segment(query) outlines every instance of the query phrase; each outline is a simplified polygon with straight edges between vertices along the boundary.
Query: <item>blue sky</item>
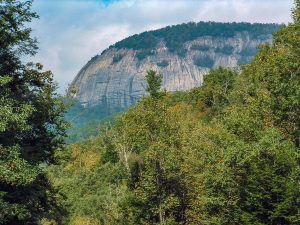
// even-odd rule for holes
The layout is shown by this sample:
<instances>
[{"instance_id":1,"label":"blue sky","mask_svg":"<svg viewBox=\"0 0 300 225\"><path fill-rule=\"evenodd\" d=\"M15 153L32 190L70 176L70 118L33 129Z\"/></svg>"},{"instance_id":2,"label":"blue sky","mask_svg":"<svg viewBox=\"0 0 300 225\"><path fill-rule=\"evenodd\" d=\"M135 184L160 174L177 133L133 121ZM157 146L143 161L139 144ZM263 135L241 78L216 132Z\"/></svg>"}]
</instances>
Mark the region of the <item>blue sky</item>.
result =
<instances>
[{"instance_id":1,"label":"blue sky","mask_svg":"<svg viewBox=\"0 0 300 225\"><path fill-rule=\"evenodd\" d=\"M144 31L160 28L169 25L182 23L192 21L215 21L230 22L234 21L287 23L291 21L290 16L290 11L293 6L293 0L35 0L33 8L40 16L40 19L35 21L31 24L34 30L34 35L38 38L40 50L33 60L40 62L54 73L55 80L58 82L60 87L59 92L63 93L67 86L72 80L83 65L92 57L102 51L110 45L130 35Z\"/></svg>"}]
</instances>

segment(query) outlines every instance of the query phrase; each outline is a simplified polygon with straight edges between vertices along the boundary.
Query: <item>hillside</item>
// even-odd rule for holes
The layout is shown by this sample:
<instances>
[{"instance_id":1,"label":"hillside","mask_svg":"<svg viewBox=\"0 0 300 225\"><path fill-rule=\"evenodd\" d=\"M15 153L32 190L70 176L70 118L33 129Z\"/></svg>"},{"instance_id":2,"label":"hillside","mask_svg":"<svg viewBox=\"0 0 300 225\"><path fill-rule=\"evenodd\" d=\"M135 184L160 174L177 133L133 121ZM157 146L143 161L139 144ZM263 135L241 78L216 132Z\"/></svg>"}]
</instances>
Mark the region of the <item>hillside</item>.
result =
<instances>
[{"instance_id":1,"label":"hillside","mask_svg":"<svg viewBox=\"0 0 300 225\"><path fill-rule=\"evenodd\" d=\"M183 92L168 92L160 91L162 77L153 71L146 72L146 89L150 94L117 118L114 124L102 128L100 135L84 142L78 142L68 146L67 150L59 150L56 157L60 164L51 167L49 175L55 188L59 189L65 198L61 202L67 206L68 213L64 218L67 224L114 224L129 225L138 224L191 225L208 224L277 225L281 224L294 225L299 224L300 192L300 151L300 87L299 71L300 35L300 1L294 23L284 27L274 35L272 44L261 47L250 64L244 66L238 71L231 68L214 68L204 77L202 86ZM120 51L135 51L121 48ZM110 47L114 52L116 48Z\"/></svg>"},{"instance_id":2,"label":"hillside","mask_svg":"<svg viewBox=\"0 0 300 225\"><path fill-rule=\"evenodd\" d=\"M257 46L264 43L270 43L272 39L271 36L273 32L278 30L280 26L276 24L223 23L207 22L200 22L172 26L131 36L111 46L100 54L94 57L82 68L73 81L69 90L80 103L85 106L92 106L99 105L103 108L127 108L143 96L146 95L145 86L145 74L147 70L152 69L159 72L163 75L162 88L172 92L188 90L194 87L201 86L203 81L203 77L211 68L215 68L220 66L229 67L236 67L245 63L249 63L257 51Z\"/></svg>"}]
</instances>

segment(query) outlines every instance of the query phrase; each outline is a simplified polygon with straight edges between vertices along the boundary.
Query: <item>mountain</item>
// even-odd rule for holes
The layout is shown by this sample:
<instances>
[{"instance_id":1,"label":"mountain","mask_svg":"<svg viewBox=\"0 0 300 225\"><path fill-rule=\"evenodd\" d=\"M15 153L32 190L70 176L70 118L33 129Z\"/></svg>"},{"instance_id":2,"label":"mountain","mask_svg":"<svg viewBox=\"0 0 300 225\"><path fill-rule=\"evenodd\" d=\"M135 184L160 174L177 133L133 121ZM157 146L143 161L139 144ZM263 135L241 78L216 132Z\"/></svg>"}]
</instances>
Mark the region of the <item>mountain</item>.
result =
<instances>
[{"instance_id":1,"label":"mountain","mask_svg":"<svg viewBox=\"0 0 300 225\"><path fill-rule=\"evenodd\" d=\"M190 23L166 27L158 30L150 31L129 37L111 46L100 54L92 58L79 72L71 84L69 90L69 94L71 94L84 106L91 106L100 105L105 108L126 108L133 104L145 94L145 74L147 70L152 69L157 71L163 75L162 87L168 91L184 91L201 85L203 81L203 76L212 68L221 66L228 67L235 67L250 62L252 58L255 54L258 46L264 43L270 43L272 40L272 33L281 27L277 24L224 23L208 22L201 22L197 23Z\"/></svg>"}]
</instances>

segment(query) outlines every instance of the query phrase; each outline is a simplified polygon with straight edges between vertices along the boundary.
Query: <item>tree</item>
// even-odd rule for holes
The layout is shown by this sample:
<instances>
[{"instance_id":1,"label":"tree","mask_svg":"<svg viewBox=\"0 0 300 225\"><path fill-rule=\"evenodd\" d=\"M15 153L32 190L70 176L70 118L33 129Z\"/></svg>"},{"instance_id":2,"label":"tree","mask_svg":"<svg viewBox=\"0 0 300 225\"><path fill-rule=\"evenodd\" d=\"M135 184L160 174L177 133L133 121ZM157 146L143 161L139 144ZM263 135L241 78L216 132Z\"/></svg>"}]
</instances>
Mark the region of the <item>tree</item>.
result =
<instances>
[{"instance_id":1,"label":"tree","mask_svg":"<svg viewBox=\"0 0 300 225\"><path fill-rule=\"evenodd\" d=\"M104 224L122 224L122 220L123 216L121 212L120 202L124 200L127 189L125 185L124 178L126 174L123 166L121 162L114 160L108 156L106 151L110 151L110 149L114 147L108 144L110 137L109 130L107 134L103 129L101 137L91 139L83 143L77 143L69 145L65 150L57 151L56 155L61 164L50 166L49 171L50 178L53 184L65 197L62 201L67 207L68 213L63 219L63 224Z\"/></svg>"},{"instance_id":2,"label":"tree","mask_svg":"<svg viewBox=\"0 0 300 225\"><path fill-rule=\"evenodd\" d=\"M147 86L146 91L149 92L150 96L154 99L156 99L160 98L163 94L160 90L161 89L162 75L158 74L154 71L152 70L151 70L147 71L146 79L147 81Z\"/></svg>"},{"instance_id":3,"label":"tree","mask_svg":"<svg viewBox=\"0 0 300 225\"><path fill-rule=\"evenodd\" d=\"M128 182L129 193L128 200L125 205L124 213L127 223L124 224L183 224L186 220L185 216L185 211L187 203L186 194L186 189L184 181L184 174L179 172L184 154L181 148L181 138L184 128L189 129L185 126L185 121L188 117L189 128L196 124L195 118L190 112L191 108L185 104L180 104L173 106L168 106L162 101L153 101L150 97L142 101L136 106L123 115L117 125L117 137L122 137L119 145L127 148L127 159L129 171ZM120 146L118 152L123 156L123 148ZM125 161L125 157L121 157L121 161Z\"/></svg>"},{"instance_id":4,"label":"tree","mask_svg":"<svg viewBox=\"0 0 300 225\"><path fill-rule=\"evenodd\" d=\"M300 22L300 1L298 0L294 0L295 7L292 11L293 19L295 24L299 24Z\"/></svg>"},{"instance_id":5,"label":"tree","mask_svg":"<svg viewBox=\"0 0 300 225\"><path fill-rule=\"evenodd\" d=\"M0 223L11 224L36 224L44 217L53 217L57 207L51 186L48 182L45 167L53 161L53 153L56 148L62 147L66 124L63 118L64 106L59 97L55 93L56 86L53 81L51 71L42 72L42 65L30 63L26 65L22 62L21 57L34 55L37 49L36 40L31 37L31 29L24 26L38 16L31 10L32 1L0 0L0 100L1 104L0 113L0 202Z\"/></svg>"},{"instance_id":6,"label":"tree","mask_svg":"<svg viewBox=\"0 0 300 225\"><path fill-rule=\"evenodd\" d=\"M231 99L232 106L241 109L236 111L244 111L243 108L251 109L256 115L251 119L262 121L264 127L275 127L281 131L288 139L294 142L298 148L300 145L299 136L300 138L300 94L299 90L300 84L299 73L300 63L298 59L300 50L299 44L300 40L299 5L299 1L295 1L295 9L293 13L294 17L294 23L290 24L274 34L274 39L272 45L267 45L261 46L259 52L254 59L252 63L244 67L243 71L236 84L236 87ZM238 116L243 118L243 112Z\"/></svg>"},{"instance_id":7,"label":"tree","mask_svg":"<svg viewBox=\"0 0 300 225\"><path fill-rule=\"evenodd\" d=\"M201 111L205 114L207 118L212 118L216 115L221 113L224 108L229 105L229 99L230 93L234 87L234 84L238 74L235 70L221 67L216 69L212 69L204 78L203 85L198 90L196 94L198 99L198 105Z\"/></svg>"}]
</instances>

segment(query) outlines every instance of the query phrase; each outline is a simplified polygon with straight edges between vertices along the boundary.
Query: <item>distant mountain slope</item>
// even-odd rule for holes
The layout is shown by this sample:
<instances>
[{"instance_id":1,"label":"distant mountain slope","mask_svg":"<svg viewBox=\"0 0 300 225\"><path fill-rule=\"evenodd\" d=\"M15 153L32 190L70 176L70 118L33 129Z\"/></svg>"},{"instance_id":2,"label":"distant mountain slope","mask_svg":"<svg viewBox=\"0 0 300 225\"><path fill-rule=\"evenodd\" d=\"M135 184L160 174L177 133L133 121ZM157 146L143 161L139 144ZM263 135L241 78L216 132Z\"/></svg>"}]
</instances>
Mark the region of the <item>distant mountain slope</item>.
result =
<instances>
[{"instance_id":1,"label":"distant mountain slope","mask_svg":"<svg viewBox=\"0 0 300 225\"><path fill-rule=\"evenodd\" d=\"M281 25L275 24L226 23L204 22L192 23L170 26L158 30L145 32L138 35L134 35L114 44L97 56L93 57L80 71L72 83L69 92L74 94L75 98L79 100L83 105L92 106L100 104L103 108L126 108L135 103L141 96L145 95L145 81L144 77L147 70L152 69L157 71L163 75L163 86L167 91L186 90L202 85L203 77L211 68L220 66L231 67L235 67L249 62L255 54L258 45L271 42L271 34L279 29Z\"/></svg>"}]
</instances>

